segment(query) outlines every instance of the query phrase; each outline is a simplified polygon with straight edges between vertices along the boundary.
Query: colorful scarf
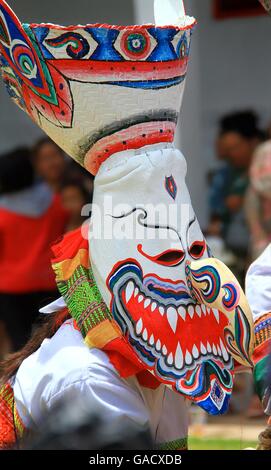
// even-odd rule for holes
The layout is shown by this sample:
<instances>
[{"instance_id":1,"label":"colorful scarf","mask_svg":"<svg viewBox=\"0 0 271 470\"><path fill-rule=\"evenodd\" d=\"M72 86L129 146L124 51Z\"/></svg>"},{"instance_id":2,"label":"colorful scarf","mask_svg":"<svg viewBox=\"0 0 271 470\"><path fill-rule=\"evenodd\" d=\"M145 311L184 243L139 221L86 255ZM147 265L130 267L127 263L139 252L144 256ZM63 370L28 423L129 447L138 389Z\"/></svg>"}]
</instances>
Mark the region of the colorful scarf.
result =
<instances>
[{"instance_id":1,"label":"colorful scarf","mask_svg":"<svg viewBox=\"0 0 271 470\"><path fill-rule=\"evenodd\" d=\"M56 277L57 286L67 305L71 316L75 321L76 326L81 332L87 346L91 348L96 348L106 352L111 362L122 378L127 378L136 375L141 385L151 388L156 388L161 384L146 369L144 364L138 358L117 324L102 298L95 282L90 260L88 241L82 237L81 228L77 230L69 233L57 244L52 249L55 257L52 262Z\"/></svg>"}]
</instances>

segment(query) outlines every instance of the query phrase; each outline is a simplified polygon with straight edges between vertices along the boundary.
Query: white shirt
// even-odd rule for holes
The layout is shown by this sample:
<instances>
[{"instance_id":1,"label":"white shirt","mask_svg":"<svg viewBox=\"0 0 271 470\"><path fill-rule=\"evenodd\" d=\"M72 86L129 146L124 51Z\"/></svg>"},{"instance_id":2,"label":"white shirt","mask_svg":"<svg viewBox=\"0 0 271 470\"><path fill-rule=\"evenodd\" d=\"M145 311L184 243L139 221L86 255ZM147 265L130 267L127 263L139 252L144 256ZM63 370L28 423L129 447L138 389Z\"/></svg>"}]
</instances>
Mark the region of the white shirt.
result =
<instances>
[{"instance_id":1,"label":"white shirt","mask_svg":"<svg viewBox=\"0 0 271 470\"><path fill-rule=\"evenodd\" d=\"M139 425L150 427L154 439L157 444L165 443L188 437L188 406L185 399L162 384L155 390L145 388L140 385L135 376L125 380L120 377L104 352L96 349L89 349L84 343L81 333L74 328L72 319L62 325L53 338L44 340L40 348L23 362L17 373L14 386L14 391L17 408L26 428L35 430L42 425L47 414L61 399L71 392L81 394L82 398L90 399L111 419L122 421L132 420Z\"/></svg>"},{"instance_id":2,"label":"white shirt","mask_svg":"<svg viewBox=\"0 0 271 470\"><path fill-rule=\"evenodd\" d=\"M255 321L263 315L271 311L271 243L256 261L254 261L248 270L246 278L246 295L252 311L253 315Z\"/></svg>"}]
</instances>

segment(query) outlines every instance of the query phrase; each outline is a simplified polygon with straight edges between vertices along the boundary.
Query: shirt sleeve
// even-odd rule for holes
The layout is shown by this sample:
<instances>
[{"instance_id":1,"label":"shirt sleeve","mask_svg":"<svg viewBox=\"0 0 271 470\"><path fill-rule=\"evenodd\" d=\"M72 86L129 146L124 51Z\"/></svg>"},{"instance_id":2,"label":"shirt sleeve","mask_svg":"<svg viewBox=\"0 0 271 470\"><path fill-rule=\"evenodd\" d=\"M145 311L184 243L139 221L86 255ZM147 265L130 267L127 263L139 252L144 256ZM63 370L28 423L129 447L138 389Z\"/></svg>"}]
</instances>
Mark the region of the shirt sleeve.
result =
<instances>
[{"instance_id":1,"label":"shirt sleeve","mask_svg":"<svg viewBox=\"0 0 271 470\"><path fill-rule=\"evenodd\" d=\"M69 383L63 384L58 392L52 395L48 401L48 410L50 410L62 400L67 399L73 396L80 396L80 400L84 401L92 407L95 413L99 413L109 421L114 421L116 427L129 426L129 423L139 427L148 429L149 423L149 416L148 411L142 398L138 392L134 389L114 371L110 369L103 368L98 364L93 364L91 368L84 374L80 377L74 379L70 377Z\"/></svg>"}]
</instances>

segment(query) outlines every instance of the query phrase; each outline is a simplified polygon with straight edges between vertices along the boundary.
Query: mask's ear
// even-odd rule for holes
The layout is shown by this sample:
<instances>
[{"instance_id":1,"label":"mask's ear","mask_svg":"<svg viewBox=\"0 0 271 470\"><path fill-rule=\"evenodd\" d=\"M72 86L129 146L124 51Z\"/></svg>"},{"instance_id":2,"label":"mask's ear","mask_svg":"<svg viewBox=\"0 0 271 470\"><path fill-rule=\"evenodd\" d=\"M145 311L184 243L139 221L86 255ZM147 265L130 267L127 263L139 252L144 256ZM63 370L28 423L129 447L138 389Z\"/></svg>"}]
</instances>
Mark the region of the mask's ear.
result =
<instances>
[{"instance_id":1,"label":"mask's ear","mask_svg":"<svg viewBox=\"0 0 271 470\"><path fill-rule=\"evenodd\" d=\"M4 0L0 0L0 66L5 84L11 97L23 110L27 112L38 125L42 126L40 117L43 116L56 126L63 127L70 127L72 119L71 104L72 100L68 83L53 66L47 63L40 50L35 36L31 26L21 23L17 17ZM54 84L63 84L58 89Z\"/></svg>"},{"instance_id":2,"label":"mask's ear","mask_svg":"<svg viewBox=\"0 0 271 470\"><path fill-rule=\"evenodd\" d=\"M154 4L155 22L157 26L178 25L180 19L186 15L183 0L154 0Z\"/></svg>"},{"instance_id":3,"label":"mask's ear","mask_svg":"<svg viewBox=\"0 0 271 470\"><path fill-rule=\"evenodd\" d=\"M0 47L1 53L5 49L11 47L12 40L15 39L19 40L22 34L22 26L19 20L15 14L7 4L4 0L0 0Z\"/></svg>"}]
</instances>

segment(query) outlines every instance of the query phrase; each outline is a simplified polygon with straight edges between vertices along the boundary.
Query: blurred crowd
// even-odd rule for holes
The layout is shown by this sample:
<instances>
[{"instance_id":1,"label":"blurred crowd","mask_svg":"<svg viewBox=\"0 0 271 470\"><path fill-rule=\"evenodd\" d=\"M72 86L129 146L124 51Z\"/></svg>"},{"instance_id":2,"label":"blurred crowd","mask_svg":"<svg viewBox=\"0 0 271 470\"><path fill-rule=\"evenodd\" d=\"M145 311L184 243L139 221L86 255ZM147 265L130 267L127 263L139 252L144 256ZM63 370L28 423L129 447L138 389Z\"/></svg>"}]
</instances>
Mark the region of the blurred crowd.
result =
<instances>
[{"instance_id":1,"label":"blurred crowd","mask_svg":"<svg viewBox=\"0 0 271 470\"><path fill-rule=\"evenodd\" d=\"M44 138L36 143L33 148L19 148L9 153L0 156L0 358L5 356L9 352L13 352L22 348L29 338L34 323L42 306L58 297L56 290L55 278L51 265L52 252L51 245L68 231L78 228L84 221L81 212L84 205L91 202L93 183L91 176L82 168L70 160L56 144L48 138Z\"/></svg>"},{"instance_id":2,"label":"blurred crowd","mask_svg":"<svg viewBox=\"0 0 271 470\"><path fill-rule=\"evenodd\" d=\"M244 276L249 265L265 248L271 240L271 126L266 130L261 129L259 125L259 119L256 113L252 111L240 111L225 116L220 120L216 145L217 167L209 176L209 222L206 233L209 244L214 254L232 268L242 284L244 283Z\"/></svg>"}]
</instances>

